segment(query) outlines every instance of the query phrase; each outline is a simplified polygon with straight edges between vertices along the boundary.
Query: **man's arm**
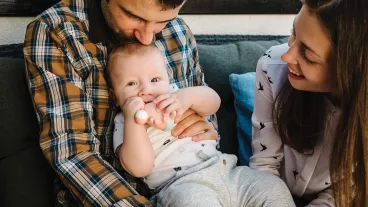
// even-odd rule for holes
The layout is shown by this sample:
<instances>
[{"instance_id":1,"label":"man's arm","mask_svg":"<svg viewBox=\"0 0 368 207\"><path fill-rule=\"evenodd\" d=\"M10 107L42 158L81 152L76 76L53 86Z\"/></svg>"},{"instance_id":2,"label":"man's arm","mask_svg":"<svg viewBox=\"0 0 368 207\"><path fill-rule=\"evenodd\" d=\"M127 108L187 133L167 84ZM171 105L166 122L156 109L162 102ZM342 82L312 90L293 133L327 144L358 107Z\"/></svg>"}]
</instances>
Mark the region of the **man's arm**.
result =
<instances>
[{"instance_id":1,"label":"man's arm","mask_svg":"<svg viewBox=\"0 0 368 207\"><path fill-rule=\"evenodd\" d=\"M83 80L72 64L71 56L66 55L69 45L61 40L57 33L51 29L43 22L37 20L28 25L24 46L24 53L30 92L33 99L41 130L40 137L40 146L46 158L62 180L79 200L86 206L120 206L127 205L136 206L149 203L143 196L139 196L108 163L101 158L99 151L99 141L94 135L93 106L90 99L86 93Z\"/></svg>"},{"instance_id":2,"label":"man's arm","mask_svg":"<svg viewBox=\"0 0 368 207\"><path fill-rule=\"evenodd\" d=\"M193 140L197 141L207 139L218 139L217 141L219 142L217 119L215 114L208 117L208 120L202 120L204 119L193 111L190 111L184 114L185 119L180 122L173 128L172 133L173 136L178 136L179 138L189 136L193 136ZM188 84L188 86L205 86L207 85L204 80L204 75L199 63L198 47L194 37L190 29L182 19L177 18L177 24L181 24L181 25L185 30L186 47L187 49L185 53L188 53L184 56L188 57L189 61L187 70L187 74L181 74ZM197 133L202 131L206 132L199 134ZM194 134L198 134L194 136Z\"/></svg>"},{"instance_id":3,"label":"man's arm","mask_svg":"<svg viewBox=\"0 0 368 207\"><path fill-rule=\"evenodd\" d=\"M193 85L196 86L209 86L205 82L205 76L201 67L199 63L199 56L198 47L194 36L191 31L189 27L187 27L188 29L188 44L190 48L193 48L190 50L190 58L191 56L190 65L190 71L194 70L195 72L196 70L196 75L194 79L193 80L195 81ZM215 114L211 114L208 118L208 121L211 122L215 130L218 132L218 127L217 118Z\"/></svg>"}]
</instances>

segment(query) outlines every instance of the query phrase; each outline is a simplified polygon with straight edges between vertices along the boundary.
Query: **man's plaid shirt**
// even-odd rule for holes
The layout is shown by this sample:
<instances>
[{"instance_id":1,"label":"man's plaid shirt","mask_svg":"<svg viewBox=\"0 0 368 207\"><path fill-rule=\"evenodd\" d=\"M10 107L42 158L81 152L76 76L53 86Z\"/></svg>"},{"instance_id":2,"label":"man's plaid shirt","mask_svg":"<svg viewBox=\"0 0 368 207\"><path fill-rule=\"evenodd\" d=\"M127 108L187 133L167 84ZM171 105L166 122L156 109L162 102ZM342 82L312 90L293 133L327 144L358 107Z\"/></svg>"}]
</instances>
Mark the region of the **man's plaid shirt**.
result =
<instances>
[{"instance_id":1,"label":"man's plaid shirt","mask_svg":"<svg viewBox=\"0 0 368 207\"><path fill-rule=\"evenodd\" d=\"M40 135L40 146L45 156L64 183L84 206L136 206L149 205L146 198L138 194L114 168L119 163L115 158L112 148L112 142L113 120L118 110L114 104L108 87L105 70L107 57L114 44L113 36L103 19L99 0L63 0L38 16L28 25L24 45L24 53L30 92L33 99L41 130ZM179 17L167 24L163 31L156 35L156 46L165 53L167 66L171 72L171 82L181 87L204 85L204 77L198 62L198 52L195 40L189 28ZM211 117L212 122L216 124L215 117Z\"/></svg>"}]
</instances>

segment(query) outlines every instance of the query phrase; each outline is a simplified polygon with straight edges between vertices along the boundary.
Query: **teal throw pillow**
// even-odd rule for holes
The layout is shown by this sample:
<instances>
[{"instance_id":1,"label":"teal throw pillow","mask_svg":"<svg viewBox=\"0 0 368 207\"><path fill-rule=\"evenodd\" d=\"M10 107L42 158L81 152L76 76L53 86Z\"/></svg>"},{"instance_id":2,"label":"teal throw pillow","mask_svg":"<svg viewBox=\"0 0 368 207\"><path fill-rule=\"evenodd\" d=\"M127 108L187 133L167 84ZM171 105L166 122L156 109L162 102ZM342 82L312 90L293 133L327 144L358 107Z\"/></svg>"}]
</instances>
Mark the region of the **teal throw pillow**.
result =
<instances>
[{"instance_id":1,"label":"teal throw pillow","mask_svg":"<svg viewBox=\"0 0 368 207\"><path fill-rule=\"evenodd\" d=\"M237 117L237 133L239 148L238 146L239 157L239 161L240 165L249 165L249 159L252 155L251 140L252 142L252 126L251 117L253 112L254 98L255 93L254 89L255 85L255 72L249 72L242 74L230 74L229 79L230 85L235 98L234 105Z\"/></svg>"}]
</instances>

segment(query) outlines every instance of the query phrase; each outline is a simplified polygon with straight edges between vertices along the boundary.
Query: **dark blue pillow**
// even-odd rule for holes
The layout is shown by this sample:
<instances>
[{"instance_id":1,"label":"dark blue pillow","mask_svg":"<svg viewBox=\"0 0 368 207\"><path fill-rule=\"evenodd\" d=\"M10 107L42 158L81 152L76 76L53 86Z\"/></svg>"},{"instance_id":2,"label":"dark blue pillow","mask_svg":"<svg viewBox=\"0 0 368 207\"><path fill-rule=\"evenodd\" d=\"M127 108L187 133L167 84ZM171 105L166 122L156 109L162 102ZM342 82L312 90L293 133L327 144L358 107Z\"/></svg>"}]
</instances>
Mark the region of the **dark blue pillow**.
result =
<instances>
[{"instance_id":1,"label":"dark blue pillow","mask_svg":"<svg viewBox=\"0 0 368 207\"><path fill-rule=\"evenodd\" d=\"M251 140L252 142L252 128L251 117L253 112L254 98L255 90L254 92L255 82L255 72L249 72L241 75L237 74L231 74L229 77L230 85L235 98L234 105L237 117L237 133L239 148L238 147L239 155L239 161L240 165L249 165L249 159L252 155Z\"/></svg>"}]
</instances>

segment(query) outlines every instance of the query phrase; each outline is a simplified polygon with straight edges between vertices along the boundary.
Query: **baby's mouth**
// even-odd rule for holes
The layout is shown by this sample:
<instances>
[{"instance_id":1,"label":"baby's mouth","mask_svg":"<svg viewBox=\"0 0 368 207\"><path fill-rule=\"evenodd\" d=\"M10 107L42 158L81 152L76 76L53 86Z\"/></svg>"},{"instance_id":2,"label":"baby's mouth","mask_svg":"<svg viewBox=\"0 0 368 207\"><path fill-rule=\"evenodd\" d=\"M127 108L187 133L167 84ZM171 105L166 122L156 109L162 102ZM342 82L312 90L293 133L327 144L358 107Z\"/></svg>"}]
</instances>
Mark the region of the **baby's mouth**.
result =
<instances>
[{"instance_id":1,"label":"baby's mouth","mask_svg":"<svg viewBox=\"0 0 368 207\"><path fill-rule=\"evenodd\" d=\"M145 96L141 97L143 99L143 101L145 104L153 102L155 98L154 96Z\"/></svg>"}]
</instances>

